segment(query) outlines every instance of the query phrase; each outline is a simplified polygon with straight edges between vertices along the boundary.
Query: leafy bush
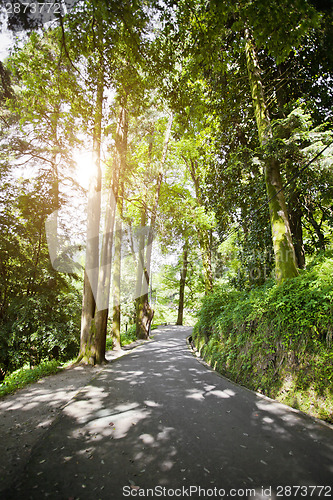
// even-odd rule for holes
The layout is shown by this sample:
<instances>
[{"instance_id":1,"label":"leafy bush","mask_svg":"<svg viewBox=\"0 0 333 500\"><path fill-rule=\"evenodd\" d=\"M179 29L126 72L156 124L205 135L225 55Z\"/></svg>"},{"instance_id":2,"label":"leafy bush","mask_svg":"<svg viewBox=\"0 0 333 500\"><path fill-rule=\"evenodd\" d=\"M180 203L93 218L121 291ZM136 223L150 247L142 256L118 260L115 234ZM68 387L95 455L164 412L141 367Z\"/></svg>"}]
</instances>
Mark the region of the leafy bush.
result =
<instances>
[{"instance_id":1,"label":"leafy bush","mask_svg":"<svg viewBox=\"0 0 333 500\"><path fill-rule=\"evenodd\" d=\"M36 381L42 377L58 372L61 368L57 360L53 360L51 361L43 362L35 368L31 369L28 367L24 367L19 369L7 376L5 378L2 384L0 384L0 397L12 393L21 388L31 383Z\"/></svg>"},{"instance_id":2,"label":"leafy bush","mask_svg":"<svg viewBox=\"0 0 333 500\"><path fill-rule=\"evenodd\" d=\"M137 340L136 335L136 325L130 325L127 330L127 331L121 333L121 341L122 345L126 345L131 343Z\"/></svg>"},{"instance_id":3,"label":"leafy bush","mask_svg":"<svg viewBox=\"0 0 333 500\"><path fill-rule=\"evenodd\" d=\"M122 346L127 345L137 340L136 335L136 326L134 325L130 325L127 330L128 331L121 331L121 336L120 334L121 340L121 344ZM106 350L112 350L114 346L113 345L113 338L109 335L106 340Z\"/></svg>"},{"instance_id":4,"label":"leafy bush","mask_svg":"<svg viewBox=\"0 0 333 500\"><path fill-rule=\"evenodd\" d=\"M73 287L68 287L63 290L56 289L33 295L20 297L12 301L8 310L6 320L0 323L0 370L3 376L23 366L28 363L32 366L37 366L43 361L55 359L59 361L65 361L75 356L79 348L80 328L81 298L80 293Z\"/></svg>"},{"instance_id":5,"label":"leafy bush","mask_svg":"<svg viewBox=\"0 0 333 500\"><path fill-rule=\"evenodd\" d=\"M278 287L272 282L248 292L241 292L228 288L221 288L205 298L199 320L194 330L194 341L207 361L222 373L252 389L259 391L318 416L333 422L333 357L332 346L333 324L333 257L331 253L322 254L304 271L298 277L286 281Z\"/></svg>"}]
</instances>

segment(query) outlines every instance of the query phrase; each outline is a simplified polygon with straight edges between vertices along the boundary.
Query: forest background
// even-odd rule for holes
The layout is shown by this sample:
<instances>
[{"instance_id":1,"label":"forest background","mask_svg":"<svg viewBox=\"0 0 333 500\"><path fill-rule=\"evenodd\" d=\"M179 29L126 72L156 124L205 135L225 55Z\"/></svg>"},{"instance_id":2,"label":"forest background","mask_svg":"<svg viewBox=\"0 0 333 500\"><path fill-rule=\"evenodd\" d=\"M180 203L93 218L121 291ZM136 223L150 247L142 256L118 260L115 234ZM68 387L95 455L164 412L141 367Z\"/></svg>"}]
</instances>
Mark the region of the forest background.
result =
<instances>
[{"instance_id":1,"label":"forest background","mask_svg":"<svg viewBox=\"0 0 333 500\"><path fill-rule=\"evenodd\" d=\"M331 2L322 0L271 1L269 5L261 0L216 1L96 0L68 1L58 3L2 2L2 21L17 42L0 65L1 86L0 249L0 368L3 393L18 387L22 367L54 370L60 363L75 358L77 362L96 364L105 362L105 351L137 338L147 339L155 323L195 324L192 342L214 369L245 385L332 422L333 416L332 232L333 228L332 118L333 18Z\"/></svg>"}]
</instances>

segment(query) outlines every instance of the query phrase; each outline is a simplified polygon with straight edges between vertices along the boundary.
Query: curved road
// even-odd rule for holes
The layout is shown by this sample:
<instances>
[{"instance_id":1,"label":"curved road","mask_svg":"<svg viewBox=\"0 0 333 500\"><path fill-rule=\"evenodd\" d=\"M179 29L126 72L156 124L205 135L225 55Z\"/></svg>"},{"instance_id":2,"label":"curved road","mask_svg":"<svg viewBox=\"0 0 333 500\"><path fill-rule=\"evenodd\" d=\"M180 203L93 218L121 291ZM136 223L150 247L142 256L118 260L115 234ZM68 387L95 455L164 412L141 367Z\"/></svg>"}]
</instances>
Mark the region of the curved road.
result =
<instances>
[{"instance_id":1,"label":"curved road","mask_svg":"<svg viewBox=\"0 0 333 500\"><path fill-rule=\"evenodd\" d=\"M193 356L186 344L186 338L192 330L185 327L164 327L154 332L153 340L137 348L106 366L65 407L34 448L23 472L3 495L3 499L73 499L174 498L255 498L259 499L298 498L332 498L333 460L333 431L331 427L232 383L206 367Z\"/></svg>"}]
</instances>

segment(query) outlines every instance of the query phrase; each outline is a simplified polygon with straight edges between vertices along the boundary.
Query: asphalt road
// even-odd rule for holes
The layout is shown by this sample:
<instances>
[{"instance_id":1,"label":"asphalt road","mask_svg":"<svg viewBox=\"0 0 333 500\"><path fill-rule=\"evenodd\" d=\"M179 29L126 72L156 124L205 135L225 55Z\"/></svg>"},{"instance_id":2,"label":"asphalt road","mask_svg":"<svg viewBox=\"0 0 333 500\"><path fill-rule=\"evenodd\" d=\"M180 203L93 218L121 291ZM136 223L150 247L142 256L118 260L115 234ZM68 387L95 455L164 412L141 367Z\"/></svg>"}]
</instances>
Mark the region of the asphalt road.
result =
<instances>
[{"instance_id":1,"label":"asphalt road","mask_svg":"<svg viewBox=\"0 0 333 500\"><path fill-rule=\"evenodd\" d=\"M192 330L182 327L165 327L156 332L152 340L106 366L65 407L34 447L23 471L18 475L14 484L3 495L3 500L18 499L43 499L84 500L139 498L255 498L259 499L298 498L332 498L333 466L333 431L331 427L232 383L206 367L195 358L186 345L186 338Z\"/></svg>"}]
</instances>

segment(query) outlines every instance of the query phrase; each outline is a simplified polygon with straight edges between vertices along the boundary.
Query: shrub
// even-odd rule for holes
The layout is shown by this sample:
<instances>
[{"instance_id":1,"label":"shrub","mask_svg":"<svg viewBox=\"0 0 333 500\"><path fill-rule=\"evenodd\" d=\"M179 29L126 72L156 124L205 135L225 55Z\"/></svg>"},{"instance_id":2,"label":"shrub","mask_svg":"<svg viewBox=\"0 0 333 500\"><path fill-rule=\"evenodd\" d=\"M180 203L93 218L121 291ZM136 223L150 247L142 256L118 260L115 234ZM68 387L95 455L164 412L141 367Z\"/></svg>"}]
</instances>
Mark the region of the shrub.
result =
<instances>
[{"instance_id":1,"label":"shrub","mask_svg":"<svg viewBox=\"0 0 333 500\"><path fill-rule=\"evenodd\" d=\"M286 281L278 286L271 281L260 287L247 292L241 292L228 288L221 288L205 298L193 336L196 344L207 361L227 376L247 386L300 408L322 418L333 420L333 362L332 343L333 321L333 259L330 253L320 256L304 271L297 277Z\"/></svg>"},{"instance_id":2,"label":"shrub","mask_svg":"<svg viewBox=\"0 0 333 500\"><path fill-rule=\"evenodd\" d=\"M55 373L56 373L61 369L57 360L43 362L35 368L31 369L28 367L24 367L17 370L6 376L4 380L0 386L0 397L12 393L21 388L27 385L36 381L42 377Z\"/></svg>"},{"instance_id":3,"label":"shrub","mask_svg":"<svg viewBox=\"0 0 333 500\"><path fill-rule=\"evenodd\" d=\"M0 323L0 369L3 377L7 374L29 363L31 367L39 365L41 362L54 359L65 361L75 356L79 348L80 336L81 295L74 289L61 291L63 292L39 294L17 298L11 302L5 322Z\"/></svg>"}]
</instances>

